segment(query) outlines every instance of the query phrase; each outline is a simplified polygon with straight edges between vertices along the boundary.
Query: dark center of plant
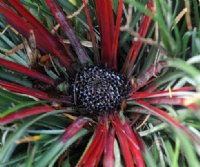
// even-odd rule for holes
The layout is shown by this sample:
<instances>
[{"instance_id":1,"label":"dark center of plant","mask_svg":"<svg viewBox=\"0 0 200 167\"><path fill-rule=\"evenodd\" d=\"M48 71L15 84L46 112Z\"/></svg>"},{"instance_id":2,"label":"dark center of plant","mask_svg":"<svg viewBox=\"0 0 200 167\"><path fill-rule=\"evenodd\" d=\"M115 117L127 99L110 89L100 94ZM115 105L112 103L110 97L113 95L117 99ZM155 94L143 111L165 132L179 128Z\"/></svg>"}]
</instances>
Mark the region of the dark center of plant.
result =
<instances>
[{"instance_id":1,"label":"dark center of plant","mask_svg":"<svg viewBox=\"0 0 200 167\"><path fill-rule=\"evenodd\" d=\"M97 66L86 68L85 69L77 74L76 77L75 81L73 85L74 100L76 104L83 114L89 114L102 115L102 114L114 112L120 105L123 98L127 95L128 89L126 78L114 71L105 68L101 68Z\"/></svg>"}]
</instances>

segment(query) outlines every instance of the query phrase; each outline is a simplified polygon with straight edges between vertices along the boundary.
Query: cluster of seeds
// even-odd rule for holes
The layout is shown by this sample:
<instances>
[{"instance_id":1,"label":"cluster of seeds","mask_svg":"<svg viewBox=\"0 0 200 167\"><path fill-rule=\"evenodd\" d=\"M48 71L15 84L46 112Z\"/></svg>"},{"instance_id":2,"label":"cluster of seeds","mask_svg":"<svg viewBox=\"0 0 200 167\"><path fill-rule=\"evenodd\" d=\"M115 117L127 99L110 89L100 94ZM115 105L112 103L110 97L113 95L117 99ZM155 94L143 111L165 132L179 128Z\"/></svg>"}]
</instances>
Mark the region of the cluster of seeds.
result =
<instances>
[{"instance_id":1,"label":"cluster of seeds","mask_svg":"<svg viewBox=\"0 0 200 167\"><path fill-rule=\"evenodd\" d=\"M105 68L101 68L97 66L92 66L94 67L90 67L86 68L82 71L77 74L76 77L75 81L73 85L74 100L77 106L82 109L83 112L84 110L84 114L90 113L92 114L101 115L110 112L114 112L117 107L119 107L120 104L123 98L126 96L127 92L127 83L125 78L121 75L114 71Z\"/></svg>"}]
</instances>

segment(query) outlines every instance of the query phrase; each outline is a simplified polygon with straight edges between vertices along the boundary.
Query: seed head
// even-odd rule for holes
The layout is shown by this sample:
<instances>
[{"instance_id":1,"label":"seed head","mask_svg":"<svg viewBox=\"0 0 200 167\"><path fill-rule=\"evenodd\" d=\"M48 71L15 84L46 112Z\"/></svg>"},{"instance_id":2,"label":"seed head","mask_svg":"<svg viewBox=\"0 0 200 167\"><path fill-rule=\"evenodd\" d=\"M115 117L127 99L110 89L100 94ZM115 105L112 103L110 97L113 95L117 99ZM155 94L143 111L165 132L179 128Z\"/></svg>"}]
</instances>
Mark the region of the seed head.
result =
<instances>
[{"instance_id":1,"label":"seed head","mask_svg":"<svg viewBox=\"0 0 200 167\"><path fill-rule=\"evenodd\" d=\"M128 89L126 78L114 71L106 68L101 68L97 66L92 66L94 67L90 67L86 68L82 71L77 74L76 77L75 81L73 85L74 100L76 104L83 114L90 114L101 115L107 113L113 112L119 107L122 100L127 95Z\"/></svg>"}]
</instances>

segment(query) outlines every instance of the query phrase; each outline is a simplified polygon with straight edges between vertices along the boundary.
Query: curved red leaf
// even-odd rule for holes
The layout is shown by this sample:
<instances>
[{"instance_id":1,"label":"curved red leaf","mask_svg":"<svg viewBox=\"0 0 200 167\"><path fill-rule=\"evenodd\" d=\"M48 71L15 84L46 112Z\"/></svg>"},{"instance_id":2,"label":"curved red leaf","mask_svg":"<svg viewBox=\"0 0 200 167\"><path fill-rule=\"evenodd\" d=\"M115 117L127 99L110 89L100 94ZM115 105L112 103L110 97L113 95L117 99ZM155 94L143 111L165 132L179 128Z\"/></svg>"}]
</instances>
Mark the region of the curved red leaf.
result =
<instances>
[{"instance_id":1,"label":"curved red leaf","mask_svg":"<svg viewBox=\"0 0 200 167\"><path fill-rule=\"evenodd\" d=\"M25 118L31 116L44 113L46 112L50 112L54 110L52 107L48 106L36 106L38 107L34 107L26 109L21 110L14 113L12 113L8 115L7 115L4 117L0 118L0 124L3 125L17 120Z\"/></svg>"}]
</instances>

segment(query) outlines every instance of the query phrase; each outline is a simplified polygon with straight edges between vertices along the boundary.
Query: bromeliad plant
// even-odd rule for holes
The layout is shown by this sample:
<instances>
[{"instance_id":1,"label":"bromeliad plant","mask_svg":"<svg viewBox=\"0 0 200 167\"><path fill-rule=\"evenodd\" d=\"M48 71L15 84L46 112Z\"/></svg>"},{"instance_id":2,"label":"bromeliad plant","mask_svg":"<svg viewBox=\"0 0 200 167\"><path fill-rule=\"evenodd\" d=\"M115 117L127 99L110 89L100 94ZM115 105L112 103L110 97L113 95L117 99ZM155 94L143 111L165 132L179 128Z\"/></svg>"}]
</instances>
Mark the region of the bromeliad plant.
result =
<instances>
[{"instance_id":1,"label":"bromeliad plant","mask_svg":"<svg viewBox=\"0 0 200 167\"><path fill-rule=\"evenodd\" d=\"M198 62L198 56L192 57L200 52L196 46L198 34L192 27L199 21L198 11L196 7L194 25L189 24L190 15L186 12L187 20L181 17L185 14L181 10L184 4L178 1L173 10L173 4L167 4L167 1L147 0L140 3L136 1L113 1L107 0L81 1L57 1L49 0L33 2L28 0L1 0L0 5L1 20L0 25L2 30L1 37L0 79L1 93L0 97L1 111L0 115L1 135L0 166L35 166L39 167L48 166L103 166L107 167L118 166L136 167L153 166L199 166L198 154L200 142L198 130L199 126L198 119L198 94L200 83L198 78L200 74L197 68L189 64ZM65 15L70 12L74 13L71 21ZM74 12L79 4L81 8ZM193 41L190 45L191 34ZM190 9L186 2L186 9ZM185 77L184 71L189 75ZM183 60L190 59L187 63ZM151 37L155 35L155 41ZM194 7L197 2L193 2ZM191 52L188 57L187 52Z\"/></svg>"}]
</instances>

